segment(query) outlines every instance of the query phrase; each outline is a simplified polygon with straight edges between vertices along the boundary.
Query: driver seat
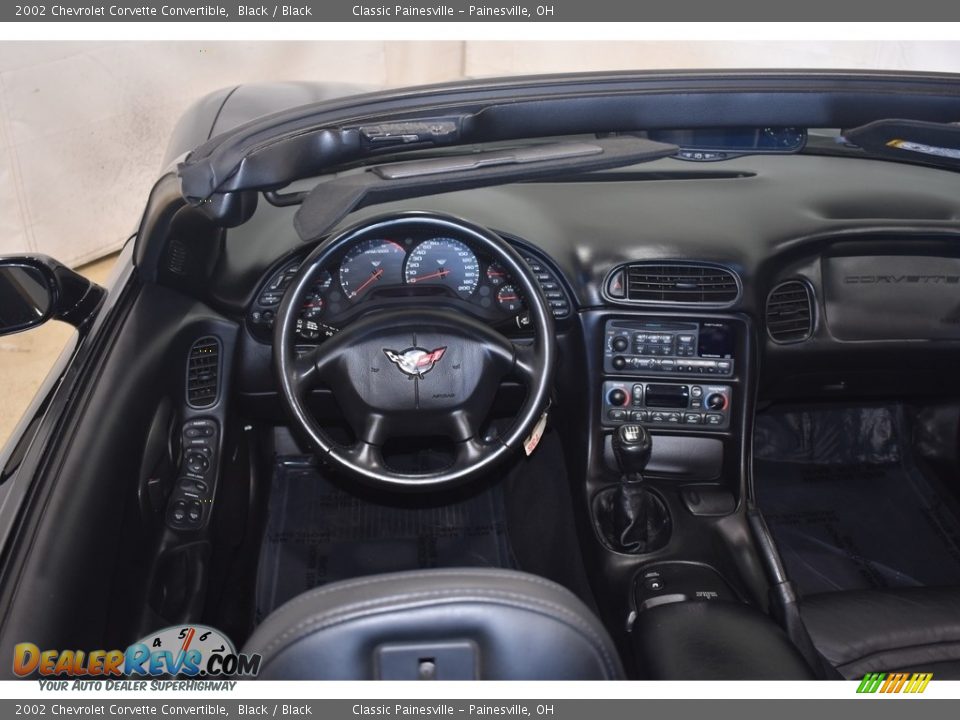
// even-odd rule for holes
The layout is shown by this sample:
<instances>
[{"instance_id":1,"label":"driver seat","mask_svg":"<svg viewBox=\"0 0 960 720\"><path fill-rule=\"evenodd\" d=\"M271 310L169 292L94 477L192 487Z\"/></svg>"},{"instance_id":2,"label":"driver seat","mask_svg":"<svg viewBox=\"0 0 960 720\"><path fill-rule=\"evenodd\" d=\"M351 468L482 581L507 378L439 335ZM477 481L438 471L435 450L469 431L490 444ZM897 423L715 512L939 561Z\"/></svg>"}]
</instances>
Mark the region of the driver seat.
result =
<instances>
[{"instance_id":1,"label":"driver seat","mask_svg":"<svg viewBox=\"0 0 960 720\"><path fill-rule=\"evenodd\" d=\"M259 679L364 680L452 679L533 680L603 680L623 678L623 669L612 640L597 617L567 589L540 577L516 571L496 569L438 569L378 575L333 583L299 595L270 614L248 640L243 652L262 654Z\"/></svg>"}]
</instances>

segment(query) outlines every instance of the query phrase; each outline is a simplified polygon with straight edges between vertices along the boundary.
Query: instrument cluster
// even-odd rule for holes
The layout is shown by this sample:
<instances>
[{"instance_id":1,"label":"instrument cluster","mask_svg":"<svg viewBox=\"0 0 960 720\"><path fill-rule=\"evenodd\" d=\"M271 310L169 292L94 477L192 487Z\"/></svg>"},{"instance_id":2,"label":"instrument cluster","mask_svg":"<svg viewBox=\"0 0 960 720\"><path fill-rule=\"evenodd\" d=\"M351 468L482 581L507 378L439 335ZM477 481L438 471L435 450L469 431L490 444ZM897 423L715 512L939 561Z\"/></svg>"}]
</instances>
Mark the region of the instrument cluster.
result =
<instances>
[{"instance_id":1,"label":"instrument cluster","mask_svg":"<svg viewBox=\"0 0 960 720\"><path fill-rule=\"evenodd\" d=\"M315 343L333 334L356 314L376 303L388 305L418 298L428 301L434 300L460 307L491 323L511 323L519 329L525 324L525 304L517 284L500 264L476 252L466 240L450 235L364 238L351 245L334 265L324 272L303 301L297 326L298 340ZM258 293L248 316L249 326L258 339L269 341L277 309L302 260L301 253L272 271ZM571 311L570 299L555 270L525 247L514 245L536 276L545 299L557 319L567 318Z\"/></svg>"}]
</instances>

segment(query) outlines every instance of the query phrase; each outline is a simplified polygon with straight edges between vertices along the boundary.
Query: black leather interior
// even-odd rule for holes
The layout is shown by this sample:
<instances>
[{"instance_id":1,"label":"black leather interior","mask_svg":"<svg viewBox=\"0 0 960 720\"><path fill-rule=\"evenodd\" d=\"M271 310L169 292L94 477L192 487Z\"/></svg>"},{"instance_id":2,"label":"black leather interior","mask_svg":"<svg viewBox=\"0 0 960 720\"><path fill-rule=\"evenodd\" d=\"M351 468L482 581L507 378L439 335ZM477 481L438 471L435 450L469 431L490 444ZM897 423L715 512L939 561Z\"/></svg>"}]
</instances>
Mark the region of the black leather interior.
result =
<instances>
[{"instance_id":1,"label":"black leather interior","mask_svg":"<svg viewBox=\"0 0 960 720\"><path fill-rule=\"evenodd\" d=\"M659 680L800 680L813 679L815 674L786 635L771 619L749 606L738 602L714 600L669 603L645 610L640 613L632 629L640 678Z\"/></svg>"},{"instance_id":2,"label":"black leather interior","mask_svg":"<svg viewBox=\"0 0 960 720\"><path fill-rule=\"evenodd\" d=\"M380 575L330 584L298 596L268 616L246 644L245 652L262 653L260 679L414 679L426 672L437 679L620 679L624 675L616 650L602 624L581 601L563 587L539 577L515 571L487 569L442 569Z\"/></svg>"},{"instance_id":3,"label":"black leather interior","mask_svg":"<svg viewBox=\"0 0 960 720\"><path fill-rule=\"evenodd\" d=\"M622 482L617 485L603 490L594 497L594 517L601 536L614 551L632 554L642 554L656 551L668 543L672 528L672 520L664 502L655 494L642 485Z\"/></svg>"},{"instance_id":4,"label":"black leather interior","mask_svg":"<svg viewBox=\"0 0 960 720\"><path fill-rule=\"evenodd\" d=\"M960 587L920 587L891 590L871 590L828 593L806 597L801 604L801 614L810 635L819 652L846 678L857 679L870 672L915 671L931 672L939 679L960 679Z\"/></svg>"}]
</instances>

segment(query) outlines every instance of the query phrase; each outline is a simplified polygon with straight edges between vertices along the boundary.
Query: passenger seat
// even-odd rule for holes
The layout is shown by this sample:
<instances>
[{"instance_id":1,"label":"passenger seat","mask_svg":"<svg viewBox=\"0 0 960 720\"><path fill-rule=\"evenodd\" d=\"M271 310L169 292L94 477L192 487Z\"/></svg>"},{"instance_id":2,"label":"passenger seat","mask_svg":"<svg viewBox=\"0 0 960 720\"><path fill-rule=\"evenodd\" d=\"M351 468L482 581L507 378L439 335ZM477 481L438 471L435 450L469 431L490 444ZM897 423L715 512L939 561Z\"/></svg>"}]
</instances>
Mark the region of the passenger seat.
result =
<instances>
[{"instance_id":1,"label":"passenger seat","mask_svg":"<svg viewBox=\"0 0 960 720\"><path fill-rule=\"evenodd\" d=\"M937 679L960 679L960 587L920 587L897 589L844 591L807 596L800 603L801 616L817 651L846 679L859 679L870 672L930 672Z\"/></svg>"}]
</instances>

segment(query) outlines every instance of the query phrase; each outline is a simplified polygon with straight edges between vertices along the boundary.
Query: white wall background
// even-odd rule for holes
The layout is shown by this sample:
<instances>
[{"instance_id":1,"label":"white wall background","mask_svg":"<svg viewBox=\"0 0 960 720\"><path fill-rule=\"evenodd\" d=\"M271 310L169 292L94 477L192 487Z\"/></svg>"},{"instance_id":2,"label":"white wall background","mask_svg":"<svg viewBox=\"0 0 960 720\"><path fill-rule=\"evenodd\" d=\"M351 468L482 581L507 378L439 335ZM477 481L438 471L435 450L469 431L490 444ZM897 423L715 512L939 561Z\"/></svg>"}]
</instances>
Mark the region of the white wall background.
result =
<instances>
[{"instance_id":1,"label":"white wall background","mask_svg":"<svg viewBox=\"0 0 960 720\"><path fill-rule=\"evenodd\" d=\"M826 67L925 70L960 72L960 42L532 42L228 42L206 43L132 42L87 43L65 42L0 43L0 253L44 252L75 266L115 250L135 225L157 171L170 132L177 118L196 97L235 83L277 80L320 80L383 86L402 86L469 77L567 71L665 68Z\"/></svg>"}]
</instances>

